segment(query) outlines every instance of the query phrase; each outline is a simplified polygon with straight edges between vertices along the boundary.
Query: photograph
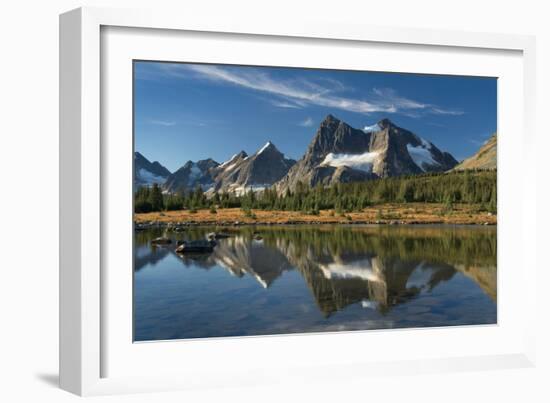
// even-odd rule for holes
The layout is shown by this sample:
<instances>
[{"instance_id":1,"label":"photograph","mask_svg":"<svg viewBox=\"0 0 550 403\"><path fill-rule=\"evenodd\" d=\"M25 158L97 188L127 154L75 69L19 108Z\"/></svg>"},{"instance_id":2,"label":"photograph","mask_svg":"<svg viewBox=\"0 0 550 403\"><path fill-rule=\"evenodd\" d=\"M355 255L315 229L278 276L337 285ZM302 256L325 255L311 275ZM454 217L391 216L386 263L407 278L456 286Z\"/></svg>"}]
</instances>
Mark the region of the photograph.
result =
<instances>
[{"instance_id":1,"label":"photograph","mask_svg":"<svg viewBox=\"0 0 550 403\"><path fill-rule=\"evenodd\" d=\"M133 341L138 342L189 339L484 325L497 325L497 77L488 77L288 67L213 64L144 60L133 60Z\"/></svg>"}]
</instances>

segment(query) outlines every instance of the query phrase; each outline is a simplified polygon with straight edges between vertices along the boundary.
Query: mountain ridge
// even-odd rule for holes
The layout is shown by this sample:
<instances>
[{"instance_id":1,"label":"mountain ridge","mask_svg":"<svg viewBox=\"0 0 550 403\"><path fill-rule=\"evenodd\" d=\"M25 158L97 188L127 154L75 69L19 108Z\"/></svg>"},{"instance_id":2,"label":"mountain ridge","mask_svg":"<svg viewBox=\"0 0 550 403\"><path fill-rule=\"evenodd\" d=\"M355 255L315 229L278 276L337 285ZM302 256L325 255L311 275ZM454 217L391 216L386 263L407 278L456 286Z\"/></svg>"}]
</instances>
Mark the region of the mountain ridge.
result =
<instances>
[{"instance_id":1,"label":"mountain ridge","mask_svg":"<svg viewBox=\"0 0 550 403\"><path fill-rule=\"evenodd\" d=\"M188 161L180 168L168 177L163 186L164 191L171 193L181 193L194 190L198 186L209 195L216 193L230 192L241 195L250 190L259 191L271 186L286 174L295 161L284 156L270 140L267 143L250 156L244 151L235 154L228 160L220 164L212 159L200 160L196 162Z\"/></svg>"},{"instance_id":2,"label":"mountain ridge","mask_svg":"<svg viewBox=\"0 0 550 403\"><path fill-rule=\"evenodd\" d=\"M345 183L404 175L412 175L430 172L446 172L459 165L458 161L449 153L438 148L432 143L385 118L370 126L358 130L329 113L321 122L302 156L298 161L288 158L270 141L249 156L243 149L224 162L219 163L211 158L197 161L188 161L177 170L171 173L157 162L149 163L148 167L158 174L157 178L166 178L161 184L164 192L171 193L185 193L200 187L208 196L225 192L242 195L250 191L260 191L267 188L275 188L279 194L288 191L294 191L300 182L311 187L318 185L329 186L338 183ZM147 161L140 153L136 152L136 161L143 159ZM136 179L138 173L136 162Z\"/></svg>"},{"instance_id":3,"label":"mountain ridge","mask_svg":"<svg viewBox=\"0 0 550 403\"><path fill-rule=\"evenodd\" d=\"M475 154L465 159L452 169L454 170L484 169L497 169L497 133L493 133L489 139L485 142Z\"/></svg>"}]
</instances>

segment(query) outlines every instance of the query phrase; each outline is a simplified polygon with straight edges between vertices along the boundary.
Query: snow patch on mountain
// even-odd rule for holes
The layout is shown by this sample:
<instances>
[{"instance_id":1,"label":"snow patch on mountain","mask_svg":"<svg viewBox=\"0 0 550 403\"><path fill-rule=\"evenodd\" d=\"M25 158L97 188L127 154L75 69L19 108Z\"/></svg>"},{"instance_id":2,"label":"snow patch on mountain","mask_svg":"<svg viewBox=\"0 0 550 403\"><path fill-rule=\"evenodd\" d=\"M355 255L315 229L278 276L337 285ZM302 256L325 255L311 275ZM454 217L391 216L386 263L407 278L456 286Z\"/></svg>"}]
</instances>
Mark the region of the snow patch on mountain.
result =
<instances>
[{"instance_id":1,"label":"snow patch on mountain","mask_svg":"<svg viewBox=\"0 0 550 403\"><path fill-rule=\"evenodd\" d=\"M139 169L138 170L137 175L140 180L141 183L148 185L153 185L154 183L161 184L166 180L166 177L158 176L147 170L143 168Z\"/></svg>"},{"instance_id":2,"label":"snow patch on mountain","mask_svg":"<svg viewBox=\"0 0 550 403\"><path fill-rule=\"evenodd\" d=\"M433 144L429 142L423 138L419 137L420 140L424 148L428 149L429 150L431 149L432 145Z\"/></svg>"},{"instance_id":3,"label":"snow patch on mountain","mask_svg":"<svg viewBox=\"0 0 550 403\"><path fill-rule=\"evenodd\" d=\"M430 151L431 145L428 144L428 148L426 148L424 143L420 146L412 146L411 144L407 144L407 150L414 162L418 167L424 171L426 170L424 165L430 166L441 165L435 160L434 160L432 155Z\"/></svg>"},{"instance_id":4,"label":"snow patch on mountain","mask_svg":"<svg viewBox=\"0 0 550 403\"><path fill-rule=\"evenodd\" d=\"M232 162L237 156L237 154L234 154L230 159L226 161L219 165L219 167L224 167Z\"/></svg>"},{"instance_id":5,"label":"snow patch on mountain","mask_svg":"<svg viewBox=\"0 0 550 403\"><path fill-rule=\"evenodd\" d=\"M381 126L377 123L369 126L365 126L363 129L364 132L367 133L373 132L377 132L382 130Z\"/></svg>"},{"instance_id":6,"label":"snow patch on mountain","mask_svg":"<svg viewBox=\"0 0 550 403\"><path fill-rule=\"evenodd\" d=\"M375 159L379 156L379 152L368 152L360 154L341 154L331 153L327 154L323 161L320 165L336 167L345 166L355 169L364 171L370 173L372 172L373 166Z\"/></svg>"},{"instance_id":7,"label":"snow patch on mountain","mask_svg":"<svg viewBox=\"0 0 550 403\"><path fill-rule=\"evenodd\" d=\"M198 163L193 162L190 168L188 179L188 185L191 186L201 177L203 173L197 164Z\"/></svg>"}]
</instances>

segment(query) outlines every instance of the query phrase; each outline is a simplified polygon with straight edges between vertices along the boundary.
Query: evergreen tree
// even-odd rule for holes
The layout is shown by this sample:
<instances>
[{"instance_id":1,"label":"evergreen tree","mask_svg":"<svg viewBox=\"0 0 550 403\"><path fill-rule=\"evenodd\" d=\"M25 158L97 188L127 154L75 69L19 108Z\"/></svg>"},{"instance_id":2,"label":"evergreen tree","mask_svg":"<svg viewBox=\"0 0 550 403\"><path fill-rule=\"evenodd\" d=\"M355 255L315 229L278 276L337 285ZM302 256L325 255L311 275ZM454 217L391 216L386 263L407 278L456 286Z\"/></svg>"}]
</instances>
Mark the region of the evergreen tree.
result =
<instances>
[{"instance_id":1,"label":"evergreen tree","mask_svg":"<svg viewBox=\"0 0 550 403\"><path fill-rule=\"evenodd\" d=\"M164 206L163 197L162 192L159 185L155 183L154 183L149 192L149 196L148 201L151 205L152 209L152 211L159 211L163 210Z\"/></svg>"}]
</instances>

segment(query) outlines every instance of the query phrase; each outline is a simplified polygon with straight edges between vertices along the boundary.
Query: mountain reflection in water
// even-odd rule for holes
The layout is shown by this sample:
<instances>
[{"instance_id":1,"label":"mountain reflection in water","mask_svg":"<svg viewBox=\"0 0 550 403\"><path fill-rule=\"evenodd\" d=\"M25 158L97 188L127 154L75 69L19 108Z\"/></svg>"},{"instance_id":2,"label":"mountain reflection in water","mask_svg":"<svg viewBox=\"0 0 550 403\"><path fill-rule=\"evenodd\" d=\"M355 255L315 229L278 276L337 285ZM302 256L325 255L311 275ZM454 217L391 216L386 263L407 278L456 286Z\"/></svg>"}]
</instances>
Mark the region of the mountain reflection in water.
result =
<instances>
[{"instance_id":1,"label":"mountain reflection in water","mask_svg":"<svg viewBox=\"0 0 550 403\"><path fill-rule=\"evenodd\" d=\"M179 233L151 230L136 232L135 267L135 340L155 340L183 338L400 327L439 326L463 324L496 323L496 228L428 226L402 227L346 226L312 226L272 227L244 227L230 229L231 237L219 240L212 253L203 255L179 255L174 252L176 240L203 239L216 228L198 227ZM175 241L171 247L151 247L150 240L162 235L170 237ZM255 232L261 233L261 240L255 239Z\"/></svg>"}]
</instances>

